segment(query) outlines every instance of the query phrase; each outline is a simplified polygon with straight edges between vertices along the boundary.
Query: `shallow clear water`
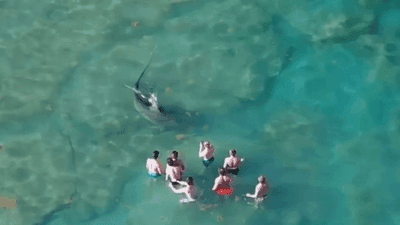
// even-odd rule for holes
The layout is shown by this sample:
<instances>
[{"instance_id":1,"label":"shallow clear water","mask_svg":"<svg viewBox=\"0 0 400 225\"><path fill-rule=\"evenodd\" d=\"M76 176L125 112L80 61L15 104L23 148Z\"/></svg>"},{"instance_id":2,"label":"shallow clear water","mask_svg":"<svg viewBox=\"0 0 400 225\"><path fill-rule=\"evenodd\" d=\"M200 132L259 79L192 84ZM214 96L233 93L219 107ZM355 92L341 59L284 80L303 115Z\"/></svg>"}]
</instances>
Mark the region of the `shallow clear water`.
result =
<instances>
[{"instance_id":1,"label":"shallow clear water","mask_svg":"<svg viewBox=\"0 0 400 225\"><path fill-rule=\"evenodd\" d=\"M90 1L20 1L0 0L0 145L0 207L0 224L12 225L39 224L51 225L206 224L400 224L400 166L400 94L400 5L395 1L292 1L188 0ZM142 117L133 107L133 92L123 86L133 86L148 62L155 46L151 63L142 80L156 91L162 106L198 114L193 124L184 123L174 129L160 129ZM180 195L171 192L162 178L154 182L146 174L145 163L155 149L159 149L162 163L176 149L188 167L184 177L193 176L201 196L195 204L179 204ZM217 169L233 147L246 159L235 182L235 195L229 199L220 198L211 192ZM248 192L253 192L260 174L266 175L271 188L268 199L257 210L241 196ZM198 155L198 145L201 140L210 140L216 148L214 164L205 170ZM295 50L291 58L287 57L288 50ZM182 121L176 112L175 118Z\"/></svg>"}]
</instances>

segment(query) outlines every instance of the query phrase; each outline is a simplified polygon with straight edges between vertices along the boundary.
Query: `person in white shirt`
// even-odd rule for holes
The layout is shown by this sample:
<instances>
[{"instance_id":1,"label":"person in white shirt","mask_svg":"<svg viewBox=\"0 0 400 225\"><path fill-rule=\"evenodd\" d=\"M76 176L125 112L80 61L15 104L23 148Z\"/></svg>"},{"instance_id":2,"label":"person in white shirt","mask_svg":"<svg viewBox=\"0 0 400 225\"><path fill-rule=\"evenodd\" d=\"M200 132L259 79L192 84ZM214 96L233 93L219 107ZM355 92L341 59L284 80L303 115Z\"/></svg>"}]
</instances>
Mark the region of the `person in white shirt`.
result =
<instances>
[{"instance_id":1,"label":"person in white shirt","mask_svg":"<svg viewBox=\"0 0 400 225\"><path fill-rule=\"evenodd\" d=\"M187 180L187 182L181 181L177 181L177 183L181 185L181 188L179 189L174 188L172 184L173 183L169 183L169 186L173 192L178 194L180 193L184 193L186 196L186 198L180 199L180 202L183 203L188 203L196 201L195 199L196 197L195 195L196 189L194 185L193 179L192 177L188 177Z\"/></svg>"},{"instance_id":2,"label":"person in white shirt","mask_svg":"<svg viewBox=\"0 0 400 225\"><path fill-rule=\"evenodd\" d=\"M229 185L232 183L232 179L227 175L227 173L226 169L220 167L218 171L220 175L215 179L215 182L213 187L212 190L217 192L217 194L222 195L231 195L233 191L232 187Z\"/></svg>"},{"instance_id":3,"label":"person in white shirt","mask_svg":"<svg viewBox=\"0 0 400 225\"><path fill-rule=\"evenodd\" d=\"M258 207L258 206L261 202L267 198L267 194L269 191L269 187L266 181L266 180L265 176L260 175L258 178L258 182L259 182L256 186L254 194L247 193L246 196L246 197L255 199L255 206Z\"/></svg>"},{"instance_id":4,"label":"person in white shirt","mask_svg":"<svg viewBox=\"0 0 400 225\"><path fill-rule=\"evenodd\" d=\"M224 162L223 167L227 169L228 173L235 174L233 175L238 175L239 170L238 166L245 160L243 158L239 159L236 154L236 150L234 149L232 150L230 150L230 157L225 158Z\"/></svg>"},{"instance_id":5,"label":"person in white shirt","mask_svg":"<svg viewBox=\"0 0 400 225\"><path fill-rule=\"evenodd\" d=\"M181 181L182 179L182 169L180 166L176 166L171 158L168 158L167 160L166 175L165 179L166 181L170 180L170 182L174 185L180 184L176 181Z\"/></svg>"},{"instance_id":6,"label":"person in white shirt","mask_svg":"<svg viewBox=\"0 0 400 225\"><path fill-rule=\"evenodd\" d=\"M214 162L214 157L213 155L215 150L214 149L213 145L208 141L204 142L202 141L200 142L199 157L202 158L203 158L203 164L206 168L207 167L212 164L213 160Z\"/></svg>"},{"instance_id":7,"label":"person in white shirt","mask_svg":"<svg viewBox=\"0 0 400 225\"><path fill-rule=\"evenodd\" d=\"M148 171L148 173L152 178L156 178L160 176L162 175L160 174L165 174L165 171L163 166L160 161L159 163L158 157L159 155L159 151L155 150L153 153L153 158L148 158L146 163L146 167Z\"/></svg>"}]
</instances>

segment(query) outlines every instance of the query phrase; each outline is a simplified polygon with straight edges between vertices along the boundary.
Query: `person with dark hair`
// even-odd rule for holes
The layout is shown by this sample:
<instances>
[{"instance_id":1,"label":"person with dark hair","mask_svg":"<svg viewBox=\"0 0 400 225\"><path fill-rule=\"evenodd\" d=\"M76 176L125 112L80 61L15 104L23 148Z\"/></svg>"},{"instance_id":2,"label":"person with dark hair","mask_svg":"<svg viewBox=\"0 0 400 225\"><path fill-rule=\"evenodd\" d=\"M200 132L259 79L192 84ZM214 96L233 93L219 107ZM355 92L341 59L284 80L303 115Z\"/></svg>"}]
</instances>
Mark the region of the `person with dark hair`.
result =
<instances>
[{"instance_id":1,"label":"person with dark hair","mask_svg":"<svg viewBox=\"0 0 400 225\"><path fill-rule=\"evenodd\" d=\"M258 207L258 206L261 202L267 198L267 194L269 190L269 187L266 181L266 180L265 176L261 175L258 178L258 182L259 182L256 186L254 194L247 193L246 196L247 197L255 199L255 206Z\"/></svg>"},{"instance_id":2,"label":"person with dark hair","mask_svg":"<svg viewBox=\"0 0 400 225\"><path fill-rule=\"evenodd\" d=\"M226 175L228 174L226 169L224 168L219 168L218 171L219 175L215 180L214 186L213 186L212 190L217 192L216 193L219 195L231 195L233 191L232 187L229 185L232 183L232 179L228 176Z\"/></svg>"},{"instance_id":3,"label":"person with dark hair","mask_svg":"<svg viewBox=\"0 0 400 225\"><path fill-rule=\"evenodd\" d=\"M194 202L195 200L195 195L196 189L194 185L193 179L192 177L188 177L186 182L184 181L177 181L177 183L181 185L181 188L179 189L174 188L171 182L169 185L169 186L173 192L178 194L180 193L185 193L187 198L180 199L180 202L183 203L187 203Z\"/></svg>"},{"instance_id":4,"label":"person with dark hair","mask_svg":"<svg viewBox=\"0 0 400 225\"><path fill-rule=\"evenodd\" d=\"M146 164L146 168L148 169L148 173L152 178L156 178L160 176L165 173L164 167L158 159L159 153L159 151L155 150L153 153L153 158L148 158Z\"/></svg>"},{"instance_id":5,"label":"person with dark hair","mask_svg":"<svg viewBox=\"0 0 400 225\"><path fill-rule=\"evenodd\" d=\"M228 173L235 174L233 175L238 175L239 170L238 166L245 160L243 158L239 159L236 154L236 149L232 149L231 151L230 149L230 157L225 158L223 167L227 169Z\"/></svg>"},{"instance_id":6,"label":"person with dark hair","mask_svg":"<svg viewBox=\"0 0 400 225\"><path fill-rule=\"evenodd\" d=\"M159 155L159 151L157 150L156 149L153 153L153 158L156 159L157 159Z\"/></svg>"},{"instance_id":7,"label":"person with dark hair","mask_svg":"<svg viewBox=\"0 0 400 225\"><path fill-rule=\"evenodd\" d=\"M178 152L174 150L171 155L171 157L173 161L175 166L177 166L181 167L181 170L184 171L185 169L185 167L182 161L183 160L178 159Z\"/></svg>"},{"instance_id":8,"label":"person with dark hair","mask_svg":"<svg viewBox=\"0 0 400 225\"><path fill-rule=\"evenodd\" d=\"M167 181L170 180L170 182L174 185L180 184L176 181L181 181L182 179L182 169L180 166L176 166L173 161L172 158L167 158L166 176L166 178L165 178Z\"/></svg>"},{"instance_id":9,"label":"person with dark hair","mask_svg":"<svg viewBox=\"0 0 400 225\"><path fill-rule=\"evenodd\" d=\"M203 142L204 141L200 142L199 156L200 158L203 157L203 164L206 168L207 167L212 164L212 163L214 160L214 155L213 157L214 152L214 148L209 141Z\"/></svg>"}]
</instances>

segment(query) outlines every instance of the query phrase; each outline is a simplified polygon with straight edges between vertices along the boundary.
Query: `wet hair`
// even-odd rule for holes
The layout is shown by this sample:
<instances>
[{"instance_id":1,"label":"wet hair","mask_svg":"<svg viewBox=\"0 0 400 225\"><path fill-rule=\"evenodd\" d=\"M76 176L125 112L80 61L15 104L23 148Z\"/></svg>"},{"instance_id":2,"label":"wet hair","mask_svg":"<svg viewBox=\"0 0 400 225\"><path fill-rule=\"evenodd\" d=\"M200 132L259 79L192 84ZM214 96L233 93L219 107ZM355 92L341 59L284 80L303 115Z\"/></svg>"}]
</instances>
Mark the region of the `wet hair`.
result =
<instances>
[{"instance_id":1,"label":"wet hair","mask_svg":"<svg viewBox=\"0 0 400 225\"><path fill-rule=\"evenodd\" d=\"M227 171L226 170L225 168L220 167L218 170L219 174L221 175L225 175Z\"/></svg>"},{"instance_id":2,"label":"wet hair","mask_svg":"<svg viewBox=\"0 0 400 225\"><path fill-rule=\"evenodd\" d=\"M172 158L167 158L167 163L169 166L173 166L174 163L173 162Z\"/></svg>"},{"instance_id":3,"label":"wet hair","mask_svg":"<svg viewBox=\"0 0 400 225\"><path fill-rule=\"evenodd\" d=\"M266 183L266 178L262 175L261 175L258 177L258 181L262 183Z\"/></svg>"},{"instance_id":4,"label":"wet hair","mask_svg":"<svg viewBox=\"0 0 400 225\"><path fill-rule=\"evenodd\" d=\"M153 153L153 158L156 159L158 158L159 152L160 151L155 150Z\"/></svg>"},{"instance_id":5,"label":"wet hair","mask_svg":"<svg viewBox=\"0 0 400 225\"><path fill-rule=\"evenodd\" d=\"M178 152L177 151L173 151L172 154L175 158L178 158Z\"/></svg>"},{"instance_id":6,"label":"wet hair","mask_svg":"<svg viewBox=\"0 0 400 225\"><path fill-rule=\"evenodd\" d=\"M187 180L188 185L193 185L193 178L192 177L188 177Z\"/></svg>"},{"instance_id":7,"label":"wet hair","mask_svg":"<svg viewBox=\"0 0 400 225\"><path fill-rule=\"evenodd\" d=\"M236 149L232 149L230 152L232 156L236 156Z\"/></svg>"}]
</instances>

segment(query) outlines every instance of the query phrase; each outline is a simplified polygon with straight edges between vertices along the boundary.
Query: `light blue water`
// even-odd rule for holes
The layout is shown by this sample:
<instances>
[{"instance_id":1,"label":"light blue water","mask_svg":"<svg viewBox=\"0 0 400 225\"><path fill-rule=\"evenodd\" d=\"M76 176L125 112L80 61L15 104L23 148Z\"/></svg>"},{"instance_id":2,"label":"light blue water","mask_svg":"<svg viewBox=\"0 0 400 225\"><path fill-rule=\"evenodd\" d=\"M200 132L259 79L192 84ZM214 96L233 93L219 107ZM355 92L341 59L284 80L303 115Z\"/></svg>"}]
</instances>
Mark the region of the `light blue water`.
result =
<instances>
[{"instance_id":1,"label":"light blue water","mask_svg":"<svg viewBox=\"0 0 400 225\"><path fill-rule=\"evenodd\" d=\"M47 225L220 224L400 224L400 109L399 105L400 71L400 4L396 1L322 1L194 0L84 1L42 2L0 0L0 106L0 144L4 145L0 155L0 197L18 198L18 206L15 210L0 209L0 224L11 225L39 224ZM143 80L156 90L162 103L202 114L200 119L192 130L158 130L133 109L133 93L125 88L125 84L132 86L147 63L154 45L153 60ZM202 194L197 203L180 205L178 195L171 192L162 179L153 182L146 174L145 163L154 149L159 149L162 163L175 148L188 167L185 176L193 176L197 187ZM220 199L211 192L217 169L233 147L246 160L235 182L235 197L254 191L258 175L266 174L271 188L268 199L257 210L242 198ZM216 147L215 162L205 171L198 156L198 142L209 139ZM284 61L289 48L296 49L290 61ZM178 134L186 135L184 140L175 139ZM0 198L1 208L6 203Z\"/></svg>"}]
</instances>

